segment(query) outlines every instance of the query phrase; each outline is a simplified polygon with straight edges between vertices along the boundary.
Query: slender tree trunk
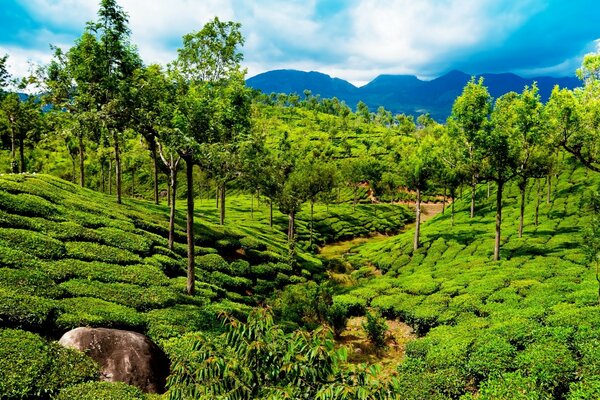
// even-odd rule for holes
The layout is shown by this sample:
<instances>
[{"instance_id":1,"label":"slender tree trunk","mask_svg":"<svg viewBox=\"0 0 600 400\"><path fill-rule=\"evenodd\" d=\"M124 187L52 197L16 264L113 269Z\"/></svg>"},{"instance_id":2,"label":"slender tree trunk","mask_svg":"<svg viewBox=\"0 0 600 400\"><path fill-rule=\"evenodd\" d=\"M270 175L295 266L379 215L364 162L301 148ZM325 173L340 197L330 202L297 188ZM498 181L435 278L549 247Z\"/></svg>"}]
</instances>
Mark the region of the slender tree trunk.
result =
<instances>
[{"instance_id":1,"label":"slender tree trunk","mask_svg":"<svg viewBox=\"0 0 600 400\"><path fill-rule=\"evenodd\" d=\"M80 185L81 187L85 187L85 167L84 165L85 155L83 139L83 134L79 134L78 136L79 144L79 157L80 179Z\"/></svg>"},{"instance_id":2,"label":"slender tree trunk","mask_svg":"<svg viewBox=\"0 0 600 400\"><path fill-rule=\"evenodd\" d=\"M475 175L472 176L471 191L471 199L470 214L470 218L474 218L475 212L475 199L476 185L477 183Z\"/></svg>"},{"instance_id":3,"label":"slender tree trunk","mask_svg":"<svg viewBox=\"0 0 600 400\"><path fill-rule=\"evenodd\" d=\"M225 204L226 196L226 185L224 182L221 186L220 193L221 200L220 211L220 225L224 225L225 219L225 212L226 202Z\"/></svg>"},{"instance_id":4,"label":"slender tree trunk","mask_svg":"<svg viewBox=\"0 0 600 400\"><path fill-rule=\"evenodd\" d=\"M120 204L122 203L122 180L121 161L121 157L118 136L116 132L113 135L114 142L115 160L116 185L117 203Z\"/></svg>"},{"instance_id":5,"label":"slender tree trunk","mask_svg":"<svg viewBox=\"0 0 600 400\"><path fill-rule=\"evenodd\" d=\"M273 226L273 201L271 198L269 202L270 208L270 213L269 222L271 229Z\"/></svg>"},{"instance_id":6,"label":"slender tree trunk","mask_svg":"<svg viewBox=\"0 0 600 400\"><path fill-rule=\"evenodd\" d=\"M170 205L169 228L169 233L168 246L169 250L173 250L174 240L174 229L175 225L174 221L175 217L176 202L177 180L177 172L176 163L174 166L172 158L171 159L172 165L170 175L169 194L167 195L172 196L169 200Z\"/></svg>"},{"instance_id":7,"label":"slender tree trunk","mask_svg":"<svg viewBox=\"0 0 600 400\"><path fill-rule=\"evenodd\" d=\"M72 178L71 180L74 184L76 181L76 162L75 158L71 155L72 167Z\"/></svg>"},{"instance_id":8,"label":"slender tree trunk","mask_svg":"<svg viewBox=\"0 0 600 400\"><path fill-rule=\"evenodd\" d=\"M159 203L159 199L158 178L158 173L159 169L158 164L157 149L156 142L152 140L151 145L151 155L153 163L153 178L154 200L156 205L160 204Z\"/></svg>"},{"instance_id":9,"label":"slender tree trunk","mask_svg":"<svg viewBox=\"0 0 600 400\"><path fill-rule=\"evenodd\" d=\"M171 184L167 185L167 191L168 205L170 208L171 204L171 197L172 199L171 192ZM168 174L169 182L171 182L171 176L169 175ZM176 174L177 174L176 170L175 173Z\"/></svg>"},{"instance_id":10,"label":"slender tree trunk","mask_svg":"<svg viewBox=\"0 0 600 400\"><path fill-rule=\"evenodd\" d=\"M24 155L24 140L21 138L19 141L19 145L20 165L20 172L22 173L26 172L25 158Z\"/></svg>"},{"instance_id":11,"label":"slender tree trunk","mask_svg":"<svg viewBox=\"0 0 600 400\"><path fill-rule=\"evenodd\" d=\"M195 293L195 275L194 252L194 234L193 230L194 218L194 205L193 182L193 161L191 156L185 157L186 165L187 191L187 253L188 257L187 274L187 293L193 296Z\"/></svg>"},{"instance_id":12,"label":"slender tree trunk","mask_svg":"<svg viewBox=\"0 0 600 400\"><path fill-rule=\"evenodd\" d=\"M541 199L541 187L540 178L536 178L537 192L536 200L535 215L535 226L538 226L539 222L539 210Z\"/></svg>"},{"instance_id":13,"label":"slender tree trunk","mask_svg":"<svg viewBox=\"0 0 600 400\"><path fill-rule=\"evenodd\" d=\"M136 171L135 166L132 170L132 180L131 193L131 197L134 198L135 194L135 175Z\"/></svg>"},{"instance_id":14,"label":"slender tree trunk","mask_svg":"<svg viewBox=\"0 0 600 400\"><path fill-rule=\"evenodd\" d=\"M254 217L254 192L251 192L251 218L253 221Z\"/></svg>"},{"instance_id":15,"label":"slender tree trunk","mask_svg":"<svg viewBox=\"0 0 600 400\"><path fill-rule=\"evenodd\" d=\"M548 174L547 177L547 197L546 201L548 205L551 204L551 200L552 182L552 178L551 174Z\"/></svg>"},{"instance_id":16,"label":"slender tree trunk","mask_svg":"<svg viewBox=\"0 0 600 400\"><path fill-rule=\"evenodd\" d=\"M104 193L105 191L105 167L104 162L102 162L100 163L101 169L101 192Z\"/></svg>"},{"instance_id":17,"label":"slender tree trunk","mask_svg":"<svg viewBox=\"0 0 600 400\"><path fill-rule=\"evenodd\" d=\"M314 224L313 226L314 207L314 201L311 200L310 203L310 227L309 242L309 246L312 246L313 240L313 232Z\"/></svg>"},{"instance_id":18,"label":"slender tree trunk","mask_svg":"<svg viewBox=\"0 0 600 400\"><path fill-rule=\"evenodd\" d=\"M525 200L526 188L527 184L526 180L523 180L523 181L519 183L520 197L520 215L519 222L518 237L522 239L523 233L524 222Z\"/></svg>"},{"instance_id":19,"label":"slender tree trunk","mask_svg":"<svg viewBox=\"0 0 600 400\"><path fill-rule=\"evenodd\" d=\"M215 190L216 208L219 209L219 205L220 189L219 185L217 182Z\"/></svg>"},{"instance_id":20,"label":"slender tree trunk","mask_svg":"<svg viewBox=\"0 0 600 400\"><path fill-rule=\"evenodd\" d=\"M417 194L416 207L416 218L415 223L416 221L415 229L413 250L416 251L420 246L419 238L420 234L420 228L421 206L421 193L420 189L417 189L416 194Z\"/></svg>"},{"instance_id":21,"label":"slender tree trunk","mask_svg":"<svg viewBox=\"0 0 600 400\"><path fill-rule=\"evenodd\" d=\"M447 197L447 187L448 186L444 185L443 198L443 203L442 214L444 214L445 213Z\"/></svg>"},{"instance_id":22,"label":"slender tree trunk","mask_svg":"<svg viewBox=\"0 0 600 400\"><path fill-rule=\"evenodd\" d=\"M295 213L291 212L288 216L288 242L290 243L292 242L294 238L295 228Z\"/></svg>"},{"instance_id":23,"label":"slender tree trunk","mask_svg":"<svg viewBox=\"0 0 600 400\"><path fill-rule=\"evenodd\" d=\"M18 170L18 165L16 161L16 140L13 128L11 126L11 136L10 134L11 140L11 172L14 173L20 172Z\"/></svg>"},{"instance_id":24,"label":"slender tree trunk","mask_svg":"<svg viewBox=\"0 0 600 400\"><path fill-rule=\"evenodd\" d=\"M494 257L494 261L500 260L500 249L501 233L502 211L502 195L504 182L497 181L496 217L495 236Z\"/></svg>"},{"instance_id":25,"label":"slender tree trunk","mask_svg":"<svg viewBox=\"0 0 600 400\"><path fill-rule=\"evenodd\" d=\"M112 159L109 159L108 179L109 195L112 195L112 170L113 166L112 163Z\"/></svg>"}]
</instances>

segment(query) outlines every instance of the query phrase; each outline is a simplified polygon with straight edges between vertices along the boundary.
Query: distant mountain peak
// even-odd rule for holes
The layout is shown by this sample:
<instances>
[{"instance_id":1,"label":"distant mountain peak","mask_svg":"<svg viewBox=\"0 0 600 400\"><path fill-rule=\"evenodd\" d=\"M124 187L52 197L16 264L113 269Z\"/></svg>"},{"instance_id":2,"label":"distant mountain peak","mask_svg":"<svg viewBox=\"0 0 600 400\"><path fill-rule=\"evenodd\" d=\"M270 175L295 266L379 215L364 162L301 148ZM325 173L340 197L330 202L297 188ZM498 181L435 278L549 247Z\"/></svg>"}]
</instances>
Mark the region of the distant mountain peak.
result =
<instances>
[{"instance_id":1,"label":"distant mountain peak","mask_svg":"<svg viewBox=\"0 0 600 400\"><path fill-rule=\"evenodd\" d=\"M308 72L290 69L280 69L259 74L246 80L248 85L265 93L296 93L300 95L307 89L314 95L320 95L323 99L336 97L353 107L360 101L365 102L373 112L381 105L395 114L402 113L416 115L427 113L439 121L444 121L450 113L454 101L461 92L464 86L473 76L477 77L482 76L491 95L496 98L510 91L520 92L525 85L531 86L537 80L542 100L546 101L554 85L558 84L562 87L573 88L580 85L580 81L574 77L556 77L525 78L513 73L488 73L471 75L459 70L452 70L441 76L429 81L424 81L413 75L399 75L381 74L367 84L359 88L344 80L316 71Z\"/></svg>"}]
</instances>

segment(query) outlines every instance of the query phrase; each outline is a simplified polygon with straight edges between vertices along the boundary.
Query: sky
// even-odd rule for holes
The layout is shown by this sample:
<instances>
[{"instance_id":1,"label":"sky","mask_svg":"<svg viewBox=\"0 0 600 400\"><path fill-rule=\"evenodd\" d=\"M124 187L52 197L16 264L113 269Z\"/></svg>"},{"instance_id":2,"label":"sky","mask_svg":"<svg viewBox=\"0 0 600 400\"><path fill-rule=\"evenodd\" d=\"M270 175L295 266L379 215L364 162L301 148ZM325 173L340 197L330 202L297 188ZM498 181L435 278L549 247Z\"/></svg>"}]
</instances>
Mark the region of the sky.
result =
<instances>
[{"instance_id":1,"label":"sky","mask_svg":"<svg viewBox=\"0 0 600 400\"><path fill-rule=\"evenodd\" d=\"M412 74L428 80L454 69L473 74L493 72L512 72L527 76L572 76L585 54L600 50L600 1L594 0L270 0L119 0L120 4L129 15L133 43L137 45L144 62L166 64L174 59L183 35L201 29L203 24L215 17L240 22L245 39L243 65L248 69L248 77L273 69L297 69L307 71L318 71L347 80L358 86L364 85L381 74ZM47 63L51 57L50 44L68 49L81 34L86 22L95 19L99 0L0 0L0 55L9 54L9 70L16 76L26 76L30 64Z\"/></svg>"}]
</instances>

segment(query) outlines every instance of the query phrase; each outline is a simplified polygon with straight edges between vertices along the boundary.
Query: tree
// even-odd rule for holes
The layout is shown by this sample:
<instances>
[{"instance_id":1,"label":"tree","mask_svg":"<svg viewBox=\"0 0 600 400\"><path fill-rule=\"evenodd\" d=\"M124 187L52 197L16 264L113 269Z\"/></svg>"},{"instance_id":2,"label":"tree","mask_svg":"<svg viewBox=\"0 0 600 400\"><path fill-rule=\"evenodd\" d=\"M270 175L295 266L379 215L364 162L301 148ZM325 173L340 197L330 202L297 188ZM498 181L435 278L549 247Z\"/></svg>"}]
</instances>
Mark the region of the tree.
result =
<instances>
[{"instance_id":1,"label":"tree","mask_svg":"<svg viewBox=\"0 0 600 400\"><path fill-rule=\"evenodd\" d=\"M134 84L132 89L133 103L135 107L132 114L133 124L135 128L144 138L148 146L153 164L153 191L155 204L159 204L158 181L158 174L159 170L158 161L159 156L157 155L159 133L163 126L168 126L170 122L164 111L165 107L169 107L168 103L172 103L173 99L172 86L168 80L162 69L159 65L154 64L147 67L138 68L135 72L133 79Z\"/></svg>"},{"instance_id":2,"label":"tree","mask_svg":"<svg viewBox=\"0 0 600 400\"><path fill-rule=\"evenodd\" d=\"M243 55L237 50L243 43L243 38L240 32L240 24L231 22L222 22L217 17L204 26L200 31L184 35L183 45L178 51L178 57L172 66L171 74L178 87L177 102L173 115L174 134L168 136L168 145L177 151L186 164L187 198L187 233L188 251L187 292L192 296L195 291L194 243L193 222L194 218L193 169L200 143L217 143L223 128L220 112L219 96L222 92L222 85L234 75L239 76L240 64Z\"/></svg>"},{"instance_id":3,"label":"tree","mask_svg":"<svg viewBox=\"0 0 600 400\"><path fill-rule=\"evenodd\" d=\"M2 100L5 95L5 92L11 78L11 76L9 73L7 69L7 65L8 55L5 55L0 57L0 101Z\"/></svg>"},{"instance_id":4,"label":"tree","mask_svg":"<svg viewBox=\"0 0 600 400\"><path fill-rule=\"evenodd\" d=\"M309 244L311 247L313 243L314 219L314 205L320 194L332 191L335 184L335 169L333 165L314 158L313 160L306 160L297 172L304 177L303 181L305 186L304 191L306 197L310 204L310 225Z\"/></svg>"},{"instance_id":5,"label":"tree","mask_svg":"<svg viewBox=\"0 0 600 400\"><path fill-rule=\"evenodd\" d=\"M548 169L548 165L547 146L544 146L544 130L545 126L543 108L538 91L537 85L535 82L531 88L525 87L523 91L519 96L515 106L515 130L517 145L520 150L517 155L517 167L516 172L518 179L518 185L520 193L520 214L518 236L522 238L524 222L525 194L529 178L544 175Z\"/></svg>"},{"instance_id":6,"label":"tree","mask_svg":"<svg viewBox=\"0 0 600 400\"><path fill-rule=\"evenodd\" d=\"M295 233L296 229L295 224L297 214L301 209L302 204L307 200L306 183L303 174L299 171L293 171L286 176L278 199L278 203L280 211L288 216L288 243L291 244L295 241Z\"/></svg>"},{"instance_id":7,"label":"tree","mask_svg":"<svg viewBox=\"0 0 600 400\"><path fill-rule=\"evenodd\" d=\"M470 215L473 219L475 210L475 193L480 173L479 169L481 158L481 137L487 130L489 123L489 117L491 110L491 97L487 89L483 84L483 77L476 82L474 76L464 88L462 93L455 101L448 121L451 135L455 136L458 142L462 144L464 155L465 170L469 173L471 180L471 206Z\"/></svg>"},{"instance_id":8,"label":"tree","mask_svg":"<svg viewBox=\"0 0 600 400\"><path fill-rule=\"evenodd\" d=\"M414 252L420 247L420 232L421 200L423 191L427 189L430 179L432 179L437 168L437 161L435 151L435 139L429 134L425 133L422 137L417 136L414 140L409 139L404 141L402 148L405 153L409 153L402 159L400 166L400 174L407 189L416 191L415 220L416 224L413 245Z\"/></svg>"},{"instance_id":9,"label":"tree","mask_svg":"<svg viewBox=\"0 0 600 400\"><path fill-rule=\"evenodd\" d=\"M35 142L39 139L39 135L41 120L41 111L33 96L28 97L26 100L22 100L17 93L11 93L5 97L0 105L0 109L1 117L7 126L11 143L11 173L24 172L27 170L25 156L25 146L27 142ZM17 150L19 155L17 162Z\"/></svg>"},{"instance_id":10,"label":"tree","mask_svg":"<svg viewBox=\"0 0 600 400\"><path fill-rule=\"evenodd\" d=\"M158 152L165 166L169 172L170 199L169 203L170 207L169 222L169 229L168 246L169 250L173 250L174 238L174 224L176 204L177 194L177 175L179 164L181 157L175 152L164 149L160 142L157 141Z\"/></svg>"},{"instance_id":11,"label":"tree","mask_svg":"<svg viewBox=\"0 0 600 400\"><path fill-rule=\"evenodd\" d=\"M595 276L598 283L598 301L600 305L600 194L598 192L590 194L589 209L591 216L590 221L584 232L584 248L589 262L595 266Z\"/></svg>"},{"instance_id":12,"label":"tree","mask_svg":"<svg viewBox=\"0 0 600 400\"><path fill-rule=\"evenodd\" d=\"M504 185L516 175L518 166L518 159L520 148L520 144L516 137L517 114L516 110L519 101L517 93L511 92L502 96L496 101L492 115L491 127L484 136L483 147L482 171L485 178L493 180L497 185L496 202L496 219L495 232L494 261L498 261L500 257L501 225L502 221L502 201Z\"/></svg>"}]
</instances>

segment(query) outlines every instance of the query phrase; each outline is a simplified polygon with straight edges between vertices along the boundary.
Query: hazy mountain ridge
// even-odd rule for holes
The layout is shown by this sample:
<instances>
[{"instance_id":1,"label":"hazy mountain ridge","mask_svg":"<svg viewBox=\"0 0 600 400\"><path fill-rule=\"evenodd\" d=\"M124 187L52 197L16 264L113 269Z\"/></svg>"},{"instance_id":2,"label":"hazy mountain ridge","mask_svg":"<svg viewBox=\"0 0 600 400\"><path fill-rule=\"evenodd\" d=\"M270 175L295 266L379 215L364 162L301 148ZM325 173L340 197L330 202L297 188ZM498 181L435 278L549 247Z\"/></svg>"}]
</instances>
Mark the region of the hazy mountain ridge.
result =
<instances>
[{"instance_id":1,"label":"hazy mountain ridge","mask_svg":"<svg viewBox=\"0 0 600 400\"><path fill-rule=\"evenodd\" d=\"M248 85L265 93L296 93L302 96L305 89L310 90L313 95L319 95L323 98L335 97L346 102L353 109L361 99L374 111L381 105L394 113L403 113L417 115L428 112L437 120L445 120L450 113L454 99L461 93L463 87L470 79L471 75L455 70L429 81L422 80L412 75L380 75L363 87L357 87L347 81L318 72L307 72L295 70L274 70L257 75L246 80ZM542 100L546 101L555 85L572 89L580 85L580 81L575 77L541 77L525 78L512 73L486 74L477 75L482 76L486 85L494 99L510 91L520 92L524 86L537 82Z\"/></svg>"}]
</instances>

